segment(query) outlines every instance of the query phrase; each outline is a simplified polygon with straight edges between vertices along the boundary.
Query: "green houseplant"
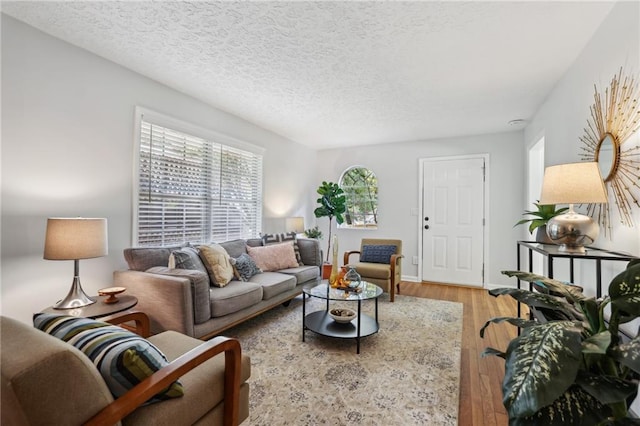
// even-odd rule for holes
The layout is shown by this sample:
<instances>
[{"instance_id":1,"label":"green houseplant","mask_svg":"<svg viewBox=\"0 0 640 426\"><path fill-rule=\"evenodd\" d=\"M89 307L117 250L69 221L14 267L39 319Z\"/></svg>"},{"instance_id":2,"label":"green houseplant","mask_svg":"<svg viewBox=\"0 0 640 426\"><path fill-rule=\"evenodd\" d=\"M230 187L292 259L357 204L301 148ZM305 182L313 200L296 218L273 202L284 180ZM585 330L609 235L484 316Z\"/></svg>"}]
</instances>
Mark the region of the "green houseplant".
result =
<instances>
[{"instance_id":1,"label":"green houseplant","mask_svg":"<svg viewBox=\"0 0 640 426\"><path fill-rule=\"evenodd\" d=\"M537 320L507 317L492 318L480 329L481 338L489 324L507 322L520 328L521 334L512 340L504 352L493 348L486 348L482 355L496 355L505 359L505 376L503 382L503 402L509 415L510 425L617 425L640 424L640 420L628 418L628 405L637 394L640 371L640 336L624 342L619 332L619 326L640 316L640 261L632 261L625 270L612 280L606 297L597 299L583 295L581 288L535 274L516 271L502 271L507 275L531 282L538 291L512 288L501 288L488 291L492 296L507 295L535 310ZM605 309L609 305L611 312L610 317L605 320Z\"/></svg>"},{"instance_id":2,"label":"green houseplant","mask_svg":"<svg viewBox=\"0 0 640 426\"><path fill-rule=\"evenodd\" d=\"M546 226L549 220L569 210L567 206L556 210L556 206L552 204L548 205L542 205L538 203L532 203L536 206L536 210L526 211L522 215L528 215L533 217L521 219L514 226L514 227L522 224L529 223L529 231L532 235L537 228L538 232L536 235L536 241L550 243L550 241L546 237Z\"/></svg>"},{"instance_id":3,"label":"green houseplant","mask_svg":"<svg viewBox=\"0 0 640 426\"><path fill-rule=\"evenodd\" d=\"M323 181L321 185L317 188L317 193L321 196L316 200L319 205L314 211L315 218L325 217L329 217L329 228L327 254L327 263L328 261L331 244L332 222L333 218L335 217L338 224L341 224L345 221L343 215L346 211L346 198L342 189L336 183Z\"/></svg>"},{"instance_id":4,"label":"green houseplant","mask_svg":"<svg viewBox=\"0 0 640 426\"><path fill-rule=\"evenodd\" d=\"M304 234L307 238L322 239L322 231L319 230L318 226L314 226L313 228L308 229L304 231Z\"/></svg>"}]
</instances>

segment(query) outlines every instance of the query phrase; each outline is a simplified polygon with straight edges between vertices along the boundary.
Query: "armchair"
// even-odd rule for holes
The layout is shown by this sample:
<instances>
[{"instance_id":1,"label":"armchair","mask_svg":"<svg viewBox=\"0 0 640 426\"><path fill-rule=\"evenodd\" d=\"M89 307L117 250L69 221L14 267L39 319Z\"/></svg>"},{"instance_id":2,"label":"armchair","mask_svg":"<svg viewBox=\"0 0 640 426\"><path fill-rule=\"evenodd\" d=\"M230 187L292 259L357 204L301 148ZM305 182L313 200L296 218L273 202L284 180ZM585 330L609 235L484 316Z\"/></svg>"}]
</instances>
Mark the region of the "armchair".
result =
<instances>
[{"instance_id":1,"label":"armchair","mask_svg":"<svg viewBox=\"0 0 640 426\"><path fill-rule=\"evenodd\" d=\"M138 384L118 399L114 399L102 377L89 358L71 345L28 325L7 317L0 317L1 337L1 384L0 394L2 401L1 424L24 425L41 425L54 423L58 425L148 425L193 424L197 422L220 425L237 425L248 416L248 398L249 386L246 382L250 374L250 359L242 355L239 341L220 336L205 342L170 330L147 339L161 350L169 360L169 364ZM112 324L135 323L137 332L145 338L150 327L147 315L136 312L110 316L101 320ZM185 389L185 396L157 403L144 405L147 400L179 378Z\"/></svg>"},{"instance_id":2,"label":"armchair","mask_svg":"<svg viewBox=\"0 0 640 426\"><path fill-rule=\"evenodd\" d=\"M355 268L357 272L361 275L362 279L368 281L377 285L390 294L390 301L394 302L396 290L400 294L399 284L401 279L401 260L404 256L402 254L402 241L394 239L362 239L360 250L356 251L348 251L344 253L344 265ZM359 261L354 263L350 263L350 256L354 254L359 254Z\"/></svg>"}]
</instances>

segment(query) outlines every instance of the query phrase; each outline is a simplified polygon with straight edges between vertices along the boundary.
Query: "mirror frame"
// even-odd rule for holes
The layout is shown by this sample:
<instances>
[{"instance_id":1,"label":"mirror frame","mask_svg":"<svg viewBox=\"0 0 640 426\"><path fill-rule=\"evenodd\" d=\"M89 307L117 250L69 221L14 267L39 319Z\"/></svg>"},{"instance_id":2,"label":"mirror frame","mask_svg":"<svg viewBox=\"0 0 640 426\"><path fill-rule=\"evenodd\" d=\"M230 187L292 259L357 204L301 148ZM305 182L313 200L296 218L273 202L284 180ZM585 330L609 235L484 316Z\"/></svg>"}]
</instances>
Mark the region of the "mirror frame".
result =
<instances>
[{"instance_id":1,"label":"mirror frame","mask_svg":"<svg viewBox=\"0 0 640 426\"><path fill-rule=\"evenodd\" d=\"M613 193L613 199L618 211L621 224L627 227L633 227L632 205L640 206L640 196L634 192L640 190L640 171L635 163L640 146L627 147L623 146L640 127L640 104L638 100L640 96L638 81L632 76L624 75L622 67L614 77L607 88L600 92L594 84L594 103L590 107L590 113L584 135L580 139L582 146L580 155L583 161L599 161L602 144L610 136L614 147L611 167L608 175L603 177L607 195ZM589 204L586 212L599 222L604 233L611 238L611 203L604 204Z\"/></svg>"}]
</instances>

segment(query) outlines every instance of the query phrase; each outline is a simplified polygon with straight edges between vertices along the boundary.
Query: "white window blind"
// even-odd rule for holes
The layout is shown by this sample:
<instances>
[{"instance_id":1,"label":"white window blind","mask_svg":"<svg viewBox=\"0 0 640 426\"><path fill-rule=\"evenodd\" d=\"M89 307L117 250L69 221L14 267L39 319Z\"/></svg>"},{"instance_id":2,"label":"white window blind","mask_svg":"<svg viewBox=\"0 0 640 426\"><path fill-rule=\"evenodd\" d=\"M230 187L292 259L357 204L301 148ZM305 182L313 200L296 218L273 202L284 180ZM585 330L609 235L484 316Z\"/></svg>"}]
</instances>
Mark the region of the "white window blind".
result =
<instances>
[{"instance_id":1,"label":"white window blind","mask_svg":"<svg viewBox=\"0 0 640 426\"><path fill-rule=\"evenodd\" d=\"M262 155L236 148L148 122L143 117L140 127L140 139L137 214L137 246L164 246L187 242L200 243L258 236L261 230L262 186Z\"/></svg>"}]
</instances>

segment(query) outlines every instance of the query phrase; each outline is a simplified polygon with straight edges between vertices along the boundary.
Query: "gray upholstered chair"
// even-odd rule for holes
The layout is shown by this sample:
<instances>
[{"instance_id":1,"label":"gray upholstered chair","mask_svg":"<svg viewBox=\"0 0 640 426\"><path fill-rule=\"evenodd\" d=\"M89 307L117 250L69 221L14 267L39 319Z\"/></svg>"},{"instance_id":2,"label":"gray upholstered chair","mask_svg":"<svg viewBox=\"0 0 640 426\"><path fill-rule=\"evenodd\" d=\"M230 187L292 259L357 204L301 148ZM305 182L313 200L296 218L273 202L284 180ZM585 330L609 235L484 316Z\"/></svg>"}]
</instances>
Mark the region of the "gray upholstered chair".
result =
<instances>
[{"instance_id":1,"label":"gray upholstered chair","mask_svg":"<svg viewBox=\"0 0 640 426\"><path fill-rule=\"evenodd\" d=\"M401 260L404 256L402 254L402 241L394 239L361 239L361 246L359 251L349 251L344 253L344 265L350 267L354 267L361 276L363 280L373 283L379 286L386 292L390 293L390 301L394 302L396 290L400 294L399 284L401 279ZM350 262L350 256L354 254L359 254L359 262Z\"/></svg>"},{"instance_id":2,"label":"gray upholstered chair","mask_svg":"<svg viewBox=\"0 0 640 426\"><path fill-rule=\"evenodd\" d=\"M0 422L4 425L115 425L168 425L181 424L237 425L248 416L248 385L246 381L250 374L250 359L242 354L237 339L218 337L206 342L170 331L147 338L170 360L168 364L115 400L97 369L86 355L71 345L31 326L7 317L0 317L1 339L0 353L1 381L0 393L2 406ZM184 396L156 403L144 405L147 400L179 378L184 388ZM142 313L129 313L100 320L113 323L135 321L142 336L149 330L148 318Z\"/></svg>"}]
</instances>

